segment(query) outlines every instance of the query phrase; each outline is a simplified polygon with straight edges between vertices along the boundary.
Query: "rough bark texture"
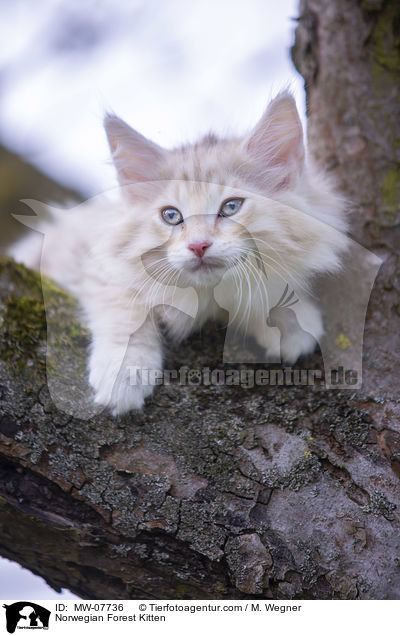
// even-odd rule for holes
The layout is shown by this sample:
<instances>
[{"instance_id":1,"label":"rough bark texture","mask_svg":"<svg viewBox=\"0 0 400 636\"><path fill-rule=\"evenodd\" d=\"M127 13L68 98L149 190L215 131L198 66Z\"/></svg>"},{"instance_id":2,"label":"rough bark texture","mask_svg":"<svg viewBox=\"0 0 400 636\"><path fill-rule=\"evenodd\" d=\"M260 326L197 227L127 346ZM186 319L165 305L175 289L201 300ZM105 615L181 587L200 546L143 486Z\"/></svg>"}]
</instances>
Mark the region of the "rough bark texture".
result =
<instances>
[{"instance_id":1,"label":"rough bark texture","mask_svg":"<svg viewBox=\"0 0 400 636\"><path fill-rule=\"evenodd\" d=\"M386 257L369 309L366 333L366 364L363 389L352 393L299 386L279 387L179 386L161 387L143 413L112 419L104 415L81 422L56 409L49 396L45 373L46 326L39 279L35 274L5 261L0 264L0 426L1 436L0 473L0 553L43 575L54 588L67 587L82 597L97 598L356 598L400 598L399 504L400 434L395 341L399 330L397 249L399 178L399 6L396 2L307 0L302 3L293 57L306 80L310 115L309 134L318 158L335 172L355 205L354 234L364 245ZM168 367L220 367L224 333L211 330L169 353ZM60 322L60 339L80 351L88 336L75 320L72 300L46 282L47 319ZM316 355L311 367L320 363Z\"/></svg>"}]
</instances>

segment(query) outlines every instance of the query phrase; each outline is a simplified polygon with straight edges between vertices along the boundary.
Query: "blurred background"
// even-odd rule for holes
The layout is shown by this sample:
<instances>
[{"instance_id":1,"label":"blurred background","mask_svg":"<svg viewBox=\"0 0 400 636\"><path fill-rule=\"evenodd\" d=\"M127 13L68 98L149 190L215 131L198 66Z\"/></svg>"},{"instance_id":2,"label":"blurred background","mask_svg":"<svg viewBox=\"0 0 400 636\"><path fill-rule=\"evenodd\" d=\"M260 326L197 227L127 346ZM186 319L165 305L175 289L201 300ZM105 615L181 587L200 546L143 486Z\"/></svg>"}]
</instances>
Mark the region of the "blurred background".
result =
<instances>
[{"instance_id":1,"label":"blurred background","mask_svg":"<svg viewBox=\"0 0 400 636\"><path fill-rule=\"evenodd\" d=\"M291 88L304 122L305 100L302 78L296 72L289 56L298 10L297 0L173 0L44 0L37 3L27 0L0 0L0 252L25 229L10 216L16 212L29 212L19 199L30 198L63 202L73 197L87 198L117 185L102 126L104 111L112 111L146 136L167 147L190 141L211 130L218 134L243 133L256 123L270 98L283 88ZM59 594L49 588L43 580L5 559L0 559L0 599L30 599L77 598L66 590Z\"/></svg>"}]
</instances>

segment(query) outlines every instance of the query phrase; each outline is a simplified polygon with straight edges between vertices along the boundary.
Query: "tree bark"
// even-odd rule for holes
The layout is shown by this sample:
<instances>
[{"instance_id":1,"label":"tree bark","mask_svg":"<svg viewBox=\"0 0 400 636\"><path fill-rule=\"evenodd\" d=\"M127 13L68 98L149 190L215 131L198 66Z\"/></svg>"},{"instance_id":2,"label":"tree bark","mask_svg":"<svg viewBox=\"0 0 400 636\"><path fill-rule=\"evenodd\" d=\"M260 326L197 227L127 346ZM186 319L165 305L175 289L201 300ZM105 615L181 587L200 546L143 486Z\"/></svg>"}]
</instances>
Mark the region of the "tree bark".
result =
<instances>
[{"instance_id":1,"label":"tree bark","mask_svg":"<svg viewBox=\"0 0 400 636\"><path fill-rule=\"evenodd\" d=\"M400 444L396 346L399 328L398 294L399 286L396 234L398 230L399 74L398 30L400 22L400 6L392 1L302 0L293 54L296 65L306 79L310 143L320 161L334 172L355 207L353 230L356 239L385 258L369 307L365 339L364 385L354 392L295 386L161 386L143 412L113 419L103 414L81 421L56 408L47 389L45 356L46 324L40 281L38 275L4 260L0 265L0 472L0 552L44 577L54 588L67 587L83 598L188 598L389 599L400 598L399 508ZM224 333L209 329L168 354L167 368L221 368ZM82 355L88 335L76 320L72 300L45 281L47 321L57 319L61 340ZM316 354L310 366L321 364Z\"/></svg>"}]
</instances>

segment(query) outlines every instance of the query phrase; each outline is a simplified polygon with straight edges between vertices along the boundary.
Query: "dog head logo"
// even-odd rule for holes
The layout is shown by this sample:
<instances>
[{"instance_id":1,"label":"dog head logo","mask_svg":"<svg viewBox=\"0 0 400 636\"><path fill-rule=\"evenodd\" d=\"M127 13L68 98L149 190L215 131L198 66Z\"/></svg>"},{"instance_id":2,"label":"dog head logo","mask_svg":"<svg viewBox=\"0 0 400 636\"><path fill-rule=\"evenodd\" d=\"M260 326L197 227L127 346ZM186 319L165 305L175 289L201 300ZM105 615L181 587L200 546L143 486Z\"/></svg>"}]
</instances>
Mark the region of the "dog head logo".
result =
<instances>
[{"instance_id":1,"label":"dog head logo","mask_svg":"<svg viewBox=\"0 0 400 636\"><path fill-rule=\"evenodd\" d=\"M21 601L9 605L5 604L3 606L6 611L6 625L8 633L13 634L17 628L32 629L48 629L49 619L51 612L45 608L33 602Z\"/></svg>"}]
</instances>

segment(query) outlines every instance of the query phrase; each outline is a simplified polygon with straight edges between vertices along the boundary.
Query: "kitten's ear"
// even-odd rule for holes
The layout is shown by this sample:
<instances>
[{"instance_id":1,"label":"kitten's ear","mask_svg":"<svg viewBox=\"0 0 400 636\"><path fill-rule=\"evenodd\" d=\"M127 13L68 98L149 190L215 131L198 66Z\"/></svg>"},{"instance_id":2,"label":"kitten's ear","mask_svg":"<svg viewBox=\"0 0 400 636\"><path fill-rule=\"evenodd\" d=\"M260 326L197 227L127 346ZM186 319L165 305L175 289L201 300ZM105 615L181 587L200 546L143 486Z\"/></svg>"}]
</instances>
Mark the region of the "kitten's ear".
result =
<instances>
[{"instance_id":1,"label":"kitten's ear","mask_svg":"<svg viewBox=\"0 0 400 636\"><path fill-rule=\"evenodd\" d=\"M158 166L163 158L166 151L133 129L115 115L111 114L107 114L104 120L104 124L114 163L116 167L119 181L121 185L126 185L140 181L150 181L157 178L158 172Z\"/></svg>"},{"instance_id":2,"label":"kitten's ear","mask_svg":"<svg viewBox=\"0 0 400 636\"><path fill-rule=\"evenodd\" d=\"M269 175L272 181L279 181L275 188L280 189L293 186L303 170L304 158L303 130L294 100L290 93L285 91L276 97L269 105L266 111L247 139L247 150L255 161L263 176L268 180Z\"/></svg>"}]
</instances>

